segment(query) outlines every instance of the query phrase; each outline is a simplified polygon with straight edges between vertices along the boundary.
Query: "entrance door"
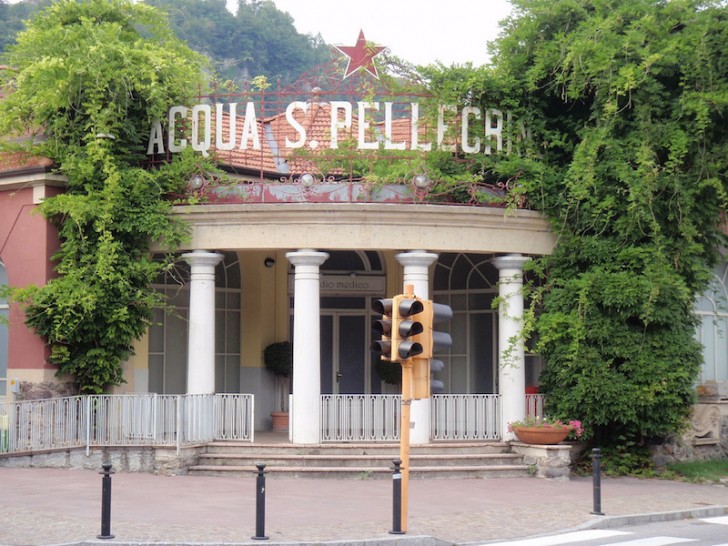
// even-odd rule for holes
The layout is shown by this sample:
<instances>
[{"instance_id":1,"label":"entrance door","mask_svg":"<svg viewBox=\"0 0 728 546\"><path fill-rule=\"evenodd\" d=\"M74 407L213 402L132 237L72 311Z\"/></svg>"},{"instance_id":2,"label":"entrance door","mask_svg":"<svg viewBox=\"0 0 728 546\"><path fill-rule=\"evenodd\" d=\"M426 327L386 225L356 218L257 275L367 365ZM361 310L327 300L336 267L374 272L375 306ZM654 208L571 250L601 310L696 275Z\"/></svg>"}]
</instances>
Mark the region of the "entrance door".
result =
<instances>
[{"instance_id":1,"label":"entrance door","mask_svg":"<svg viewBox=\"0 0 728 546\"><path fill-rule=\"evenodd\" d=\"M322 310L321 319L321 394L361 394L367 392L366 371L367 357L369 353L367 346L367 316L365 312L342 312Z\"/></svg>"}]
</instances>

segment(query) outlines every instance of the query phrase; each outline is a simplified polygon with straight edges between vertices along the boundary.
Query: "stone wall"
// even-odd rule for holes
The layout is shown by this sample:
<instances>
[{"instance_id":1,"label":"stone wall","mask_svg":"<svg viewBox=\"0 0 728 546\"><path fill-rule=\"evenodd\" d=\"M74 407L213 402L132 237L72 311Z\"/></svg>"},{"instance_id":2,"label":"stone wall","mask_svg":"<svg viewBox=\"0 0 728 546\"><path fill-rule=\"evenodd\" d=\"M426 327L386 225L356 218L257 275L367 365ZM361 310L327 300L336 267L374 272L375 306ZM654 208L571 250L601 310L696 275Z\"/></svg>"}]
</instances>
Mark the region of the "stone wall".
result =
<instances>
[{"instance_id":1,"label":"stone wall","mask_svg":"<svg viewBox=\"0 0 728 546\"><path fill-rule=\"evenodd\" d=\"M57 468L101 470L102 464L106 462L111 463L114 471L127 472L144 472L165 475L186 475L188 467L197 463L202 447L198 446L182 447L180 453L173 447L116 447L92 448L87 456L85 448L68 449L23 455L0 456L0 467L13 468Z\"/></svg>"},{"instance_id":2,"label":"stone wall","mask_svg":"<svg viewBox=\"0 0 728 546\"><path fill-rule=\"evenodd\" d=\"M668 436L663 443L652 447L652 454L653 462L658 466L663 466L677 462L728 458L728 400L703 395L700 402L695 407L688 428L680 434L676 433Z\"/></svg>"},{"instance_id":3,"label":"stone wall","mask_svg":"<svg viewBox=\"0 0 728 546\"><path fill-rule=\"evenodd\" d=\"M572 446L568 444L544 445L538 445L528 444L516 441L509 442L513 452L522 455L524 463L531 466L536 477L541 478L568 480L570 476L571 462L571 454Z\"/></svg>"}]
</instances>

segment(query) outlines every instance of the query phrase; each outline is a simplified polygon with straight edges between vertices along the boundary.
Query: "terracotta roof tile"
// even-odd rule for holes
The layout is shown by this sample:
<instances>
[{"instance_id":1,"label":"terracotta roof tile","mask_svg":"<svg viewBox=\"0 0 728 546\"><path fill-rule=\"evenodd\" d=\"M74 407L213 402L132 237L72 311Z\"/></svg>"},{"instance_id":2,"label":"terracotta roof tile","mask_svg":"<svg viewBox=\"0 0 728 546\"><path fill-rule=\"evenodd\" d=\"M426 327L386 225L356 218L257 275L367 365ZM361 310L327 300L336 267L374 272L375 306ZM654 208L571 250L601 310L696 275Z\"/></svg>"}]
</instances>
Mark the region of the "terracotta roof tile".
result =
<instances>
[{"instance_id":1,"label":"terracotta roof tile","mask_svg":"<svg viewBox=\"0 0 728 546\"><path fill-rule=\"evenodd\" d=\"M50 159L25 152L8 152L0 153L0 172L7 171L13 171L37 167L50 167L53 163Z\"/></svg>"}]
</instances>

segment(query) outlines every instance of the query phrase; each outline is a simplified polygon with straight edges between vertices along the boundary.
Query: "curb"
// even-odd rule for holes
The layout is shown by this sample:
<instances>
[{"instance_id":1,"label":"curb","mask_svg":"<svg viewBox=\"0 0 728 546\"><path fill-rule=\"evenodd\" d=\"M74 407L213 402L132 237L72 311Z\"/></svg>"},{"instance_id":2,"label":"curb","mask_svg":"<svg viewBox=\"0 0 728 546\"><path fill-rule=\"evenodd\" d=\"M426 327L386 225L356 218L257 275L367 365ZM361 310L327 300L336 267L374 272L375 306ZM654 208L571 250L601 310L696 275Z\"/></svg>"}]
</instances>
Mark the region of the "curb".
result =
<instances>
[{"instance_id":1,"label":"curb","mask_svg":"<svg viewBox=\"0 0 728 546\"><path fill-rule=\"evenodd\" d=\"M594 529L605 529L623 526L638 525L649 523L720 516L728 514L728 506L723 506L717 505L700 508L651 513L629 515L611 516L598 516L591 520L576 527L575 530Z\"/></svg>"},{"instance_id":2,"label":"curb","mask_svg":"<svg viewBox=\"0 0 728 546\"><path fill-rule=\"evenodd\" d=\"M379 538L356 540L342 540L309 542L255 540L240 542L196 542L192 543L172 542L146 542L86 541L55 546L235 546L254 545L299 546L316 545L339 546L453 546L453 543L428 536L414 536L405 537Z\"/></svg>"}]
</instances>

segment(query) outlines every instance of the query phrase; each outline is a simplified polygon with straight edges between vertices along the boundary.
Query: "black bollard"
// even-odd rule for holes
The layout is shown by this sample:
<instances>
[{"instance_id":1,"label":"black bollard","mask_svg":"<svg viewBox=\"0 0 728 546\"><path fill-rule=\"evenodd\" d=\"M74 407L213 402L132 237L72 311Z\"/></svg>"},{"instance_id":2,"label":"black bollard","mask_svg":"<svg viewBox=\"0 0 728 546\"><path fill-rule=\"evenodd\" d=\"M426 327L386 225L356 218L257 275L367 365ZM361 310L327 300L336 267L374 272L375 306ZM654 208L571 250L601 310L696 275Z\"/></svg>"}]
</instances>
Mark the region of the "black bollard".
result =
<instances>
[{"instance_id":1,"label":"black bollard","mask_svg":"<svg viewBox=\"0 0 728 546\"><path fill-rule=\"evenodd\" d=\"M113 474L112 468L112 464L108 463L104 463L102 465L103 471L99 473L102 474L102 499L101 522L101 533L96 537L99 539L112 539L115 537L111 533L111 474Z\"/></svg>"},{"instance_id":2,"label":"black bollard","mask_svg":"<svg viewBox=\"0 0 728 546\"><path fill-rule=\"evenodd\" d=\"M264 470L266 465L261 463L256 463L256 467L258 470L256 481L256 535L250 538L254 540L268 540L269 537L265 536L265 474Z\"/></svg>"},{"instance_id":3,"label":"black bollard","mask_svg":"<svg viewBox=\"0 0 728 546\"><path fill-rule=\"evenodd\" d=\"M601 453L599 448L593 448L592 453L593 481L593 511L590 513L597 515L604 515L601 509Z\"/></svg>"},{"instance_id":4,"label":"black bollard","mask_svg":"<svg viewBox=\"0 0 728 546\"><path fill-rule=\"evenodd\" d=\"M405 534L402 530L401 523L402 480L401 467L402 461L399 458L392 461L394 465L392 478L393 488L393 523L392 530L389 531L390 534Z\"/></svg>"}]
</instances>

